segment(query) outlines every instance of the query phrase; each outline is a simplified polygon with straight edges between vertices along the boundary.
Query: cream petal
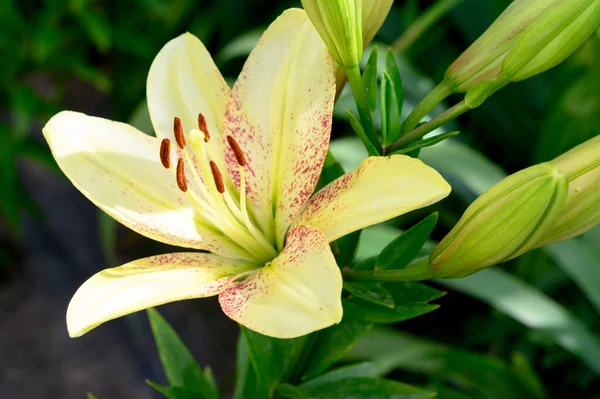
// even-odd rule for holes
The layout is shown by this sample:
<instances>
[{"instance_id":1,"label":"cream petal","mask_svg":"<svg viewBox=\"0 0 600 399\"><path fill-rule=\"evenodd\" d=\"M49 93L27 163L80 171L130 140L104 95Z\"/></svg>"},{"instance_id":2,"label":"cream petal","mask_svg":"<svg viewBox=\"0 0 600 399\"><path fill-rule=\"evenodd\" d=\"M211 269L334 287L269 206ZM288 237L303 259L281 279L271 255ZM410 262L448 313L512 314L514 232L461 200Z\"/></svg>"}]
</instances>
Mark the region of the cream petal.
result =
<instances>
[{"instance_id":1,"label":"cream petal","mask_svg":"<svg viewBox=\"0 0 600 399\"><path fill-rule=\"evenodd\" d=\"M237 274L256 268L257 266L249 262L230 259L206 253L174 253L140 259L118 267L101 271L90 278L77 290L70 303L67 312L67 327L71 337L77 337L82 335L101 324L112 319L154 306L180 300L206 297L216 295L226 288Z\"/></svg>"},{"instance_id":2,"label":"cream petal","mask_svg":"<svg viewBox=\"0 0 600 399\"><path fill-rule=\"evenodd\" d=\"M432 204L446 197L450 192L451 187L434 169L426 165L420 160L403 155L394 155L386 157L370 157L364 160L357 169L337 179L322 189L310 199L294 224L299 225L309 225L320 229L330 242L338 238L357 230Z\"/></svg>"},{"instance_id":3,"label":"cream petal","mask_svg":"<svg viewBox=\"0 0 600 399\"><path fill-rule=\"evenodd\" d=\"M335 78L332 63L323 42L303 11L298 9L292 9L285 12L271 24L249 57L238 80L235 85L227 108L224 133L234 137L245 153L247 160L247 193L260 224L266 231L275 233L279 248L283 247L283 241L290 224L313 191L319 177L325 157L331 128L333 103L335 92ZM228 149L228 159L234 155ZM233 168L231 175L237 175L237 171Z\"/></svg>"},{"instance_id":4,"label":"cream petal","mask_svg":"<svg viewBox=\"0 0 600 399\"><path fill-rule=\"evenodd\" d=\"M339 322L343 312L341 302L342 277L326 239L318 229L306 226L296 226L289 231L284 251L271 262L243 281L233 283L218 296L224 312L235 321L253 330L266 335L279 338L291 338L301 336Z\"/></svg>"},{"instance_id":5,"label":"cream petal","mask_svg":"<svg viewBox=\"0 0 600 399\"><path fill-rule=\"evenodd\" d=\"M91 201L121 223L145 236L165 243L185 247L210 250L219 254L237 257L245 257L238 247L215 232L202 226L205 220L191 206L185 194L177 187L174 169L176 162L175 150L171 150L171 169L165 169L159 159L160 140L149 136L126 124L73 112L65 111L54 116L43 129L44 135L60 168L76 187Z\"/></svg>"},{"instance_id":6,"label":"cream petal","mask_svg":"<svg viewBox=\"0 0 600 399\"><path fill-rule=\"evenodd\" d=\"M159 51L150 68L147 81L147 97L149 112L157 137L165 137L173 139L173 125L174 117L180 118L185 133L198 127L198 116L201 112L206 119L211 138L209 145L213 147L213 152L218 156L214 160L223 171L227 167L222 159L224 142L221 133L225 115L226 105L230 96L231 90L222 76L208 51L200 40L195 36L189 33L185 33L170 41ZM228 175L224 175L226 185L232 184Z\"/></svg>"}]
</instances>

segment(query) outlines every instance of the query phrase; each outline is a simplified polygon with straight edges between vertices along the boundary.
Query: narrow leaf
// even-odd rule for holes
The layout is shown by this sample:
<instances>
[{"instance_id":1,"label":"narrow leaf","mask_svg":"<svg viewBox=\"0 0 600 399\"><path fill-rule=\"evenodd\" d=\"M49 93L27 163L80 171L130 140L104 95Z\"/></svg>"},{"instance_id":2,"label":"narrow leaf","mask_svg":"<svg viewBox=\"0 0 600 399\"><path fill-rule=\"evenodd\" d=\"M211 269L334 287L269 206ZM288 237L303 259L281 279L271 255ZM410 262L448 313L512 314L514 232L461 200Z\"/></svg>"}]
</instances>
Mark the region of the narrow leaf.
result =
<instances>
[{"instance_id":1,"label":"narrow leaf","mask_svg":"<svg viewBox=\"0 0 600 399\"><path fill-rule=\"evenodd\" d=\"M280 384L277 388L277 392L281 397L291 399L306 399L306 397L299 389L292 385L288 384Z\"/></svg>"},{"instance_id":2,"label":"narrow leaf","mask_svg":"<svg viewBox=\"0 0 600 399\"><path fill-rule=\"evenodd\" d=\"M202 398L219 398L211 394L214 390L206 379L204 373L176 332L160 314L156 309L148 309L147 313L162 365L169 382L173 386L184 387L189 390L202 393Z\"/></svg>"},{"instance_id":3,"label":"narrow leaf","mask_svg":"<svg viewBox=\"0 0 600 399\"><path fill-rule=\"evenodd\" d=\"M401 75L396 61L395 56L391 48L389 48L386 55L386 62L385 69L391 82L397 100L398 114L401 115L402 111L403 104L404 98L404 94Z\"/></svg>"},{"instance_id":4,"label":"narrow leaf","mask_svg":"<svg viewBox=\"0 0 600 399\"><path fill-rule=\"evenodd\" d=\"M377 55L378 53L377 46L374 46L369 57L362 76L362 80L369 107L371 114L376 111L377 103Z\"/></svg>"},{"instance_id":5,"label":"narrow leaf","mask_svg":"<svg viewBox=\"0 0 600 399\"><path fill-rule=\"evenodd\" d=\"M453 131L455 132L450 132L442 134L426 139L417 141L402 149L393 152L390 154L408 154L414 151L416 151L426 147L429 147L441 142L451 137L458 135L461 132L457 131Z\"/></svg>"},{"instance_id":6,"label":"narrow leaf","mask_svg":"<svg viewBox=\"0 0 600 399\"><path fill-rule=\"evenodd\" d=\"M346 113L349 119L350 124L353 129L359 138L360 138L368 152L370 156L375 156L379 155L379 153L375 146L371 142L368 138L363 127L354 114L349 110L347 110Z\"/></svg>"},{"instance_id":7,"label":"narrow leaf","mask_svg":"<svg viewBox=\"0 0 600 399\"><path fill-rule=\"evenodd\" d=\"M386 246L377 258L375 269L380 270L402 269L408 265L419 253L421 249L428 239L437 222L438 217L438 213L434 213L429 216L405 232L396 239Z\"/></svg>"},{"instance_id":8,"label":"narrow leaf","mask_svg":"<svg viewBox=\"0 0 600 399\"><path fill-rule=\"evenodd\" d=\"M381 115L381 129L382 143L384 146L388 146L397 140L401 134L401 115L398 109L398 100L389 74L385 71L382 72L381 90L380 94L381 98L381 105L380 109Z\"/></svg>"},{"instance_id":9,"label":"narrow leaf","mask_svg":"<svg viewBox=\"0 0 600 399\"><path fill-rule=\"evenodd\" d=\"M382 284L374 282L346 282L342 285L344 289L353 295L366 301L393 309L395 307L392 295L384 288Z\"/></svg>"},{"instance_id":10,"label":"narrow leaf","mask_svg":"<svg viewBox=\"0 0 600 399\"><path fill-rule=\"evenodd\" d=\"M386 399L390 398L399 399L427 399L436 397L435 392L422 391L409 385L395 381L382 379L370 378L348 378L343 380L301 388L301 391L305 394L307 398L317 398L340 399L353 398Z\"/></svg>"}]
</instances>

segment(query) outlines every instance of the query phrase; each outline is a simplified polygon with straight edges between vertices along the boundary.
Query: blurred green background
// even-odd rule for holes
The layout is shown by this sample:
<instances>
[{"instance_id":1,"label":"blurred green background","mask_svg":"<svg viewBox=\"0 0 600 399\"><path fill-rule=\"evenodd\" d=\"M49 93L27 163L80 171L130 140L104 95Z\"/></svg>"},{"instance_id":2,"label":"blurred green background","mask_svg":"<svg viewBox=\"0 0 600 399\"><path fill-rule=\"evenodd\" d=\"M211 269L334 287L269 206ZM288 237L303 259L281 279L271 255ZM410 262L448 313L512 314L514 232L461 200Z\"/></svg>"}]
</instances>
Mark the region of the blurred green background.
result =
<instances>
[{"instance_id":1,"label":"blurred green background","mask_svg":"<svg viewBox=\"0 0 600 399\"><path fill-rule=\"evenodd\" d=\"M0 0L0 329L0 390L5 398L82 398L88 390L103 398L153 398L155 394L143 384L144 379L164 380L144 315L136 315L110 323L80 339L68 339L63 318L70 297L80 283L99 269L169 249L113 223L73 188L58 169L41 134L41 127L55 113L65 108L130 123L151 134L145 103L145 79L154 55L170 38L189 30L206 44L226 79L233 82L261 31L285 9L299 5L299 1L273 0L104 0ZM439 391L439 398L600 398L600 229L595 229L579 238L531 252L503 266L460 280L432 283L449 291L437 311L384 330L374 330L348 354L347 361L366 360L385 363L391 377ZM598 134L600 115L600 35L594 35L577 53L560 66L544 74L504 89L453 124L462 135L422 152L422 159L438 169L453 184L453 194L436 207L441 217L432 238L440 240L475 197L505 175L535 163L545 161ZM407 112L440 80L446 67L482 33L511 0L459 0L448 14L398 51L406 94ZM189 345L201 364L210 364L223 387L232 385L237 327L220 313L216 302L208 300L168 305L161 309ZM393 43L436 2L421 0L398 0L375 41L381 49ZM337 104L332 150L348 169L360 160L362 150L343 116L351 98L344 93ZM430 209L364 232L359 257L374 253L398 231L427 214Z\"/></svg>"}]
</instances>

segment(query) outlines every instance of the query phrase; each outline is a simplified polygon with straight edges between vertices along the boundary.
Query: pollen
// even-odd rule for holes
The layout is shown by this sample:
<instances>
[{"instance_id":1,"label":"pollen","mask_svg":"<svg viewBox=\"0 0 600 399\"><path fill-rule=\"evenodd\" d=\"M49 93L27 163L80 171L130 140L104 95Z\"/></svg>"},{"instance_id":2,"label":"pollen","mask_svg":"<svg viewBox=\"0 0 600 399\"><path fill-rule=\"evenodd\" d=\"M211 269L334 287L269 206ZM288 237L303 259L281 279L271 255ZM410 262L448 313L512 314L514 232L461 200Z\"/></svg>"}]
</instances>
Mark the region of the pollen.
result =
<instances>
[{"instance_id":1,"label":"pollen","mask_svg":"<svg viewBox=\"0 0 600 399\"><path fill-rule=\"evenodd\" d=\"M233 137L233 136L228 135L227 138L228 143L233 152L236 159L238 163L242 167L246 165L246 159L244 154L241 148L237 142Z\"/></svg>"},{"instance_id":2,"label":"pollen","mask_svg":"<svg viewBox=\"0 0 600 399\"><path fill-rule=\"evenodd\" d=\"M184 149L186 145L185 135L184 135L182 123L179 117L174 117L174 133L175 139L178 145L181 149Z\"/></svg>"},{"instance_id":3,"label":"pollen","mask_svg":"<svg viewBox=\"0 0 600 399\"><path fill-rule=\"evenodd\" d=\"M214 161L210 160L210 166L217 191L222 194L224 193L225 189L225 188L220 170L219 170L217 165Z\"/></svg>"},{"instance_id":4,"label":"pollen","mask_svg":"<svg viewBox=\"0 0 600 399\"><path fill-rule=\"evenodd\" d=\"M187 181L185 174L185 166L183 158L179 158L177 165L176 178L177 184L180 190L185 193L186 192L188 188Z\"/></svg>"},{"instance_id":5,"label":"pollen","mask_svg":"<svg viewBox=\"0 0 600 399\"><path fill-rule=\"evenodd\" d=\"M168 138L164 138L161 142L159 155L161 163L165 168L169 169L171 165L170 156L170 147L171 143L169 139Z\"/></svg>"},{"instance_id":6,"label":"pollen","mask_svg":"<svg viewBox=\"0 0 600 399\"><path fill-rule=\"evenodd\" d=\"M210 138L210 134L207 123L206 119L202 113L198 113L198 127L200 131L204 133L204 140L205 142L209 142Z\"/></svg>"}]
</instances>

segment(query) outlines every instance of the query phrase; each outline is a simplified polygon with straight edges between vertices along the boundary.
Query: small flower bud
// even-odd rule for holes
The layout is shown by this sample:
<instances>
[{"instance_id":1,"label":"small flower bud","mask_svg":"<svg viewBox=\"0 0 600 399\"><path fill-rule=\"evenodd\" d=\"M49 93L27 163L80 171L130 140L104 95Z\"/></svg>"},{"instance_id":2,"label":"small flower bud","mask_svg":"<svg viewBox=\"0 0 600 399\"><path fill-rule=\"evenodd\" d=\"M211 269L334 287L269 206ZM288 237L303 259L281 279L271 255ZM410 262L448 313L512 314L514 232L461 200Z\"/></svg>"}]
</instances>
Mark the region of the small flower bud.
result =
<instances>
[{"instance_id":1,"label":"small flower bud","mask_svg":"<svg viewBox=\"0 0 600 399\"><path fill-rule=\"evenodd\" d=\"M454 92L464 92L481 82L494 81L496 87L494 91L510 82L523 80L552 68L562 62L584 43L600 25L600 0L515 0L500 16L447 70L444 78Z\"/></svg>"},{"instance_id":2,"label":"small flower bud","mask_svg":"<svg viewBox=\"0 0 600 399\"><path fill-rule=\"evenodd\" d=\"M326 45L330 53L337 63L347 68L352 68L357 66L361 58L363 49L362 28L362 20L363 0L302 0L303 6L309 18L319 33Z\"/></svg>"},{"instance_id":3,"label":"small flower bud","mask_svg":"<svg viewBox=\"0 0 600 399\"><path fill-rule=\"evenodd\" d=\"M433 276L443 278L454 278L466 276L489 266L514 258L535 247L548 228L553 225L565 205L567 194L567 180L552 163L543 163L523 170L507 177L485 192L470 205L454 228L436 247L429 257Z\"/></svg>"},{"instance_id":4,"label":"small flower bud","mask_svg":"<svg viewBox=\"0 0 600 399\"><path fill-rule=\"evenodd\" d=\"M591 229L600 223L600 135L576 147L552 161L566 177L568 181L568 193L565 207L556 222L546 233L538 246L542 246L571 238L581 234Z\"/></svg>"}]
</instances>

